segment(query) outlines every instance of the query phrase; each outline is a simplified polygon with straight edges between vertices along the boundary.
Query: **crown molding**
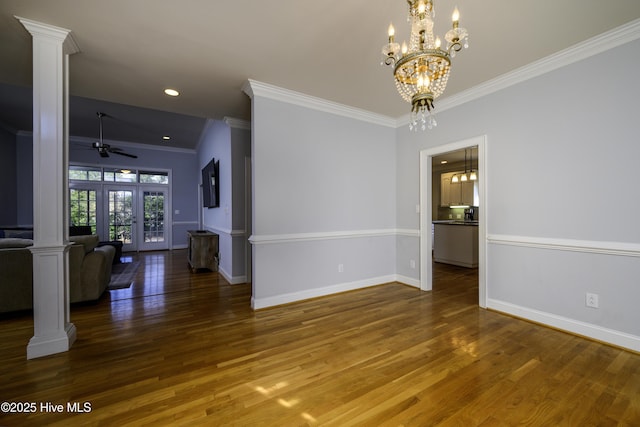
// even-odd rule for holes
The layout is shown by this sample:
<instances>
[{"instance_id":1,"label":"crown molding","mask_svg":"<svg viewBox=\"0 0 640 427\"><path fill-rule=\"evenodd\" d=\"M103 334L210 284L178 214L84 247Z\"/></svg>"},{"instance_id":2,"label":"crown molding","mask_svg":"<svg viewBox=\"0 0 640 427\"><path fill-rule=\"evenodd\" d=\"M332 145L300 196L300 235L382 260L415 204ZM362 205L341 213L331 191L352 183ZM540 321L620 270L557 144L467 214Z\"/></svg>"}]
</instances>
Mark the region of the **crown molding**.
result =
<instances>
[{"instance_id":1,"label":"crown molding","mask_svg":"<svg viewBox=\"0 0 640 427\"><path fill-rule=\"evenodd\" d=\"M640 35L640 18L606 32L507 73L466 90L437 101L435 113L447 110L481 98L490 94L550 72L638 39ZM409 123L409 113L397 119L400 127Z\"/></svg>"},{"instance_id":2,"label":"crown molding","mask_svg":"<svg viewBox=\"0 0 640 427\"><path fill-rule=\"evenodd\" d=\"M397 122L393 118L353 107L319 98L268 84L249 79L243 86L242 90L252 99L256 96L263 97L320 111L329 113L375 124L393 128L397 127Z\"/></svg>"},{"instance_id":3,"label":"crown molding","mask_svg":"<svg viewBox=\"0 0 640 427\"><path fill-rule=\"evenodd\" d=\"M236 129L247 130L251 130L251 122L240 119L229 117L225 117L224 116L223 121L232 128Z\"/></svg>"},{"instance_id":4,"label":"crown molding","mask_svg":"<svg viewBox=\"0 0 640 427\"><path fill-rule=\"evenodd\" d=\"M438 100L436 106L436 113L450 109L481 98L509 87L534 78L633 41L640 38L640 18L524 66L466 90ZM242 90L251 98L255 96L261 96L280 101L356 119L396 128L409 124L410 115L406 114L396 119L386 116L351 107L281 88L275 86L249 79L243 86Z\"/></svg>"}]
</instances>

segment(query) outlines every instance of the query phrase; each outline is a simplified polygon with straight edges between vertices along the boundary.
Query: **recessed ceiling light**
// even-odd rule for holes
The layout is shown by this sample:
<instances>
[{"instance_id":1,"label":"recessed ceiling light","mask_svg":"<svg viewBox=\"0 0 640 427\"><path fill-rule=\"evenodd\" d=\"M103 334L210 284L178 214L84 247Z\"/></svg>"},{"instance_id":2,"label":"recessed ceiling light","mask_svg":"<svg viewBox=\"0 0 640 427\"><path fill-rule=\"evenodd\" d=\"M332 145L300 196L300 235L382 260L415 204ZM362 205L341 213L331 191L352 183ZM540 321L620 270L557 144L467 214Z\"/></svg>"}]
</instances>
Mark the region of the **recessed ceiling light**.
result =
<instances>
[{"instance_id":1,"label":"recessed ceiling light","mask_svg":"<svg viewBox=\"0 0 640 427\"><path fill-rule=\"evenodd\" d=\"M169 88L168 88L164 90L164 93L170 96L171 96L175 97L179 95L179 93L177 90Z\"/></svg>"},{"instance_id":2,"label":"recessed ceiling light","mask_svg":"<svg viewBox=\"0 0 640 427\"><path fill-rule=\"evenodd\" d=\"M166 141L167 141L171 139L170 136L166 135L161 138Z\"/></svg>"},{"instance_id":3,"label":"recessed ceiling light","mask_svg":"<svg viewBox=\"0 0 640 427\"><path fill-rule=\"evenodd\" d=\"M447 160L443 160L439 163L443 164L447 164L449 162Z\"/></svg>"}]
</instances>

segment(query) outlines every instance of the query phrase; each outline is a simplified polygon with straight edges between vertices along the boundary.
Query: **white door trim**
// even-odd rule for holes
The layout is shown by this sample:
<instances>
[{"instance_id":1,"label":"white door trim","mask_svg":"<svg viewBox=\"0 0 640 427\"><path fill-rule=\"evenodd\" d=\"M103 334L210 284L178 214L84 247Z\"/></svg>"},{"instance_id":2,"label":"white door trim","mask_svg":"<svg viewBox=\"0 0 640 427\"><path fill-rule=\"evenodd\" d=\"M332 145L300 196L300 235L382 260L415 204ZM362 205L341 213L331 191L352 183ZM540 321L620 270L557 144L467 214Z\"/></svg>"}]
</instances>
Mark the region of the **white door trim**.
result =
<instances>
[{"instance_id":1,"label":"white door trim","mask_svg":"<svg viewBox=\"0 0 640 427\"><path fill-rule=\"evenodd\" d=\"M139 184L137 189L138 191L137 207L139 227L137 233L137 251L166 250L170 248L170 243L171 227L172 221L169 196L170 192L167 185ZM144 217L145 213L144 198L145 191L162 192L164 199L164 231L164 241L157 243L149 243L145 242L145 226Z\"/></svg>"},{"instance_id":2,"label":"white door trim","mask_svg":"<svg viewBox=\"0 0 640 427\"><path fill-rule=\"evenodd\" d=\"M486 155L487 149L487 139L486 134L465 140L459 141L420 151L420 281L420 289L424 291L432 290L433 281L432 260L432 241L431 237L432 223L432 158L438 155L478 145L478 182L480 213L478 227L479 247L478 251L479 261L478 271L479 281L479 306L487 308L487 283L486 279L487 269L487 241L486 234L489 211L487 201L486 173L487 169Z\"/></svg>"}]
</instances>

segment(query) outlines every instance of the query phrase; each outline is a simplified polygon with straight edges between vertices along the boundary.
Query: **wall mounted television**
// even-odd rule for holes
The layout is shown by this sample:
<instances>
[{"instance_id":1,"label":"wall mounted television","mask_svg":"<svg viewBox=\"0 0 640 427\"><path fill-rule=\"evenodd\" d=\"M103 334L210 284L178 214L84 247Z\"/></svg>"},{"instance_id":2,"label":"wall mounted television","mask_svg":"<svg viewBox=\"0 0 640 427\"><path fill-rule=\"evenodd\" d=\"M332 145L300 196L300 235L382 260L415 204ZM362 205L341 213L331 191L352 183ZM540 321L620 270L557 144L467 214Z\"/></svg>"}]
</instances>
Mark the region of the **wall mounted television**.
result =
<instances>
[{"instance_id":1,"label":"wall mounted television","mask_svg":"<svg viewBox=\"0 0 640 427\"><path fill-rule=\"evenodd\" d=\"M219 161L217 161L213 158L202 170L202 184L203 206L209 208L215 208L220 206L219 187Z\"/></svg>"}]
</instances>

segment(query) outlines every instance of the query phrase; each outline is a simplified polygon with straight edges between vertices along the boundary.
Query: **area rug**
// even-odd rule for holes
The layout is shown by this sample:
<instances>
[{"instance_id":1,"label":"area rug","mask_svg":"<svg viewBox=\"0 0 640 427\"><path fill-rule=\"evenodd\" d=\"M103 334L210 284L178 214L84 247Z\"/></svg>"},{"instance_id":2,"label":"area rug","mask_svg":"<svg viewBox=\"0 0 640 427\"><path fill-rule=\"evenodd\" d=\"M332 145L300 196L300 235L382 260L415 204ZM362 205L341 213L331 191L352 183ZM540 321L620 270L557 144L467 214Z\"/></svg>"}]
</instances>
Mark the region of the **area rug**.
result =
<instances>
[{"instance_id":1,"label":"area rug","mask_svg":"<svg viewBox=\"0 0 640 427\"><path fill-rule=\"evenodd\" d=\"M113 265L112 270L111 280L107 288L109 290L125 289L130 287L134 279L138 269L139 265L139 261L134 261L129 263L122 263Z\"/></svg>"}]
</instances>

